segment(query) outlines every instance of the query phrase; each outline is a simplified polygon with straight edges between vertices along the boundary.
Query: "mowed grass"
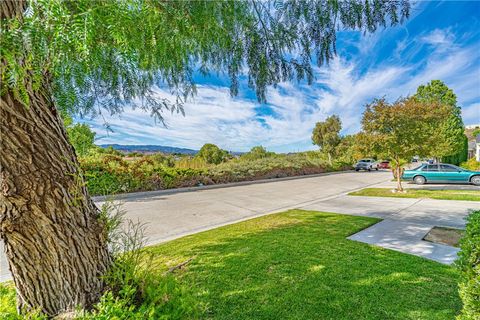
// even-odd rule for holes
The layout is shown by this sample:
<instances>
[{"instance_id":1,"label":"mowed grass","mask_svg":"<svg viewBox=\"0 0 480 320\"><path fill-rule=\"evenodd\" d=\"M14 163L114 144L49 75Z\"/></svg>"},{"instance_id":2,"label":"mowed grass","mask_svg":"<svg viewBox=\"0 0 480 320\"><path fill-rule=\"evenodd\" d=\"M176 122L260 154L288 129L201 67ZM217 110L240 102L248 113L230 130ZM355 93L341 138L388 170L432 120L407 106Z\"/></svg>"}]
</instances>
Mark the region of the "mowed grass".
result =
<instances>
[{"instance_id":1,"label":"mowed grass","mask_svg":"<svg viewBox=\"0 0 480 320\"><path fill-rule=\"evenodd\" d=\"M399 198L426 198L444 200L452 200L475 201L480 201L480 190L439 190L417 189L409 188L411 189L405 189L405 192L393 192L388 188L366 188L361 190L349 193L349 195L358 196L392 197Z\"/></svg>"},{"instance_id":2,"label":"mowed grass","mask_svg":"<svg viewBox=\"0 0 480 320\"><path fill-rule=\"evenodd\" d=\"M458 274L454 268L417 257L345 239L350 235L377 222L377 219L308 211L292 210L279 214L270 215L200 233L146 249L152 256L149 266L161 276L171 267L193 258L188 264L173 273L182 292L194 298L201 313L194 318L209 319L416 319L453 319L460 309L461 304L457 291Z\"/></svg>"},{"instance_id":3,"label":"mowed grass","mask_svg":"<svg viewBox=\"0 0 480 320\"><path fill-rule=\"evenodd\" d=\"M263 217L190 236L148 249L156 257L153 262L160 270L194 258L178 275L178 280L189 288L205 308L204 318L216 319L452 319L462 306L457 291L458 274L454 268L424 259L348 240L348 236L376 223L377 219L308 211L294 210L287 212Z\"/></svg>"}]
</instances>

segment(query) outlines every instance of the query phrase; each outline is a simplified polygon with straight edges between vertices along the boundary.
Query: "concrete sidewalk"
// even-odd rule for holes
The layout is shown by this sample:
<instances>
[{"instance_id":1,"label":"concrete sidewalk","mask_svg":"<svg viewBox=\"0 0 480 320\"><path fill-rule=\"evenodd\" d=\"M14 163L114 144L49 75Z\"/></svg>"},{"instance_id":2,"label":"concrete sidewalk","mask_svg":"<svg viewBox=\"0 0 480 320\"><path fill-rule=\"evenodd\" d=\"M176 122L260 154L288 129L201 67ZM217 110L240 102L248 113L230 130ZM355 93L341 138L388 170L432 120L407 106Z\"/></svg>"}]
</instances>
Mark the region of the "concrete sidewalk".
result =
<instances>
[{"instance_id":1,"label":"concrete sidewalk","mask_svg":"<svg viewBox=\"0 0 480 320\"><path fill-rule=\"evenodd\" d=\"M326 201L321 201L302 207L302 209L309 210L335 212L345 214L374 217L384 220L348 238L349 239L419 256L446 264L452 264L457 256L458 248L437 244L422 240L427 233L435 226L465 228L465 218L471 210L480 210L480 202L466 201L455 201L424 199L390 198L350 196L342 196Z\"/></svg>"},{"instance_id":2,"label":"concrete sidewalk","mask_svg":"<svg viewBox=\"0 0 480 320\"><path fill-rule=\"evenodd\" d=\"M375 245L402 252L419 256L445 264L451 264L456 260L459 249L453 247L421 240L430 231L433 226L429 225L386 219L360 232L349 237L349 239Z\"/></svg>"}]
</instances>

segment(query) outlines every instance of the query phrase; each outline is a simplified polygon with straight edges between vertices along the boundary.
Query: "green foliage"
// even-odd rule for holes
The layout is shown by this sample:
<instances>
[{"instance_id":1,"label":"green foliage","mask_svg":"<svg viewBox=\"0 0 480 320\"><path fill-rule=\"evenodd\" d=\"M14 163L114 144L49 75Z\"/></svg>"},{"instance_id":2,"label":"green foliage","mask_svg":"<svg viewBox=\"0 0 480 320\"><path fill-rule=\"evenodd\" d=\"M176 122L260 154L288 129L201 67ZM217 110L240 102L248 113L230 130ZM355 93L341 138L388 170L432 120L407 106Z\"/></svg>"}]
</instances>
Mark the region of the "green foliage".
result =
<instances>
[{"instance_id":1,"label":"green foliage","mask_svg":"<svg viewBox=\"0 0 480 320\"><path fill-rule=\"evenodd\" d=\"M472 132L473 137L475 137L479 135L480 135L480 128L476 128L478 129L474 129Z\"/></svg>"},{"instance_id":2,"label":"green foliage","mask_svg":"<svg viewBox=\"0 0 480 320\"><path fill-rule=\"evenodd\" d=\"M335 150L336 158L337 162L341 162L349 164L353 164L358 159L364 156L358 152L357 148L356 135L347 135L342 137L341 138L340 143L336 146Z\"/></svg>"},{"instance_id":3,"label":"green foliage","mask_svg":"<svg viewBox=\"0 0 480 320\"><path fill-rule=\"evenodd\" d=\"M64 110L96 114L99 106L114 112L121 112L124 105L130 104L149 111L161 120L161 109L181 111L181 105L185 98L195 92L192 73L200 67L200 72L207 73L213 70L229 72L232 95L238 94L239 76L248 69L248 84L256 93L259 100L264 101L267 86L294 79L314 80L311 62L312 54L319 64L330 61L335 51L335 41L338 28L374 32L379 26L396 25L409 15L410 4L407 0L393 1L267 1L141 1L41 0L28 2L28 8L23 15L3 21L0 35L2 63L1 91L10 90L25 106L30 103L28 89L31 84L36 90L45 85L44 75L50 74L56 103ZM155 97L151 87L160 82L169 86L178 98L172 101Z\"/></svg>"},{"instance_id":4,"label":"green foliage","mask_svg":"<svg viewBox=\"0 0 480 320\"><path fill-rule=\"evenodd\" d=\"M74 148L78 156L85 156L96 147L94 144L95 136L95 132L93 132L87 124L73 123L73 118L65 111L61 111L60 113L63 120L64 126L66 128L68 139Z\"/></svg>"},{"instance_id":5,"label":"green foliage","mask_svg":"<svg viewBox=\"0 0 480 320\"><path fill-rule=\"evenodd\" d=\"M462 167L469 170L476 171L480 171L480 162L476 161L476 159L474 158L472 158L467 161L462 163L461 166Z\"/></svg>"},{"instance_id":6,"label":"green foliage","mask_svg":"<svg viewBox=\"0 0 480 320\"><path fill-rule=\"evenodd\" d=\"M443 122L435 128L435 133L440 136L432 152L431 156L442 158L443 162L451 163L457 165L466 160L468 149L468 141L466 141L465 130L461 114L461 108L457 106L457 98L454 92L449 88L440 80L433 80L426 85L422 85L418 87L417 92L414 96L416 100L426 103L432 103L432 109L437 104L442 104L449 107L449 115L445 117Z\"/></svg>"},{"instance_id":7,"label":"green foliage","mask_svg":"<svg viewBox=\"0 0 480 320\"><path fill-rule=\"evenodd\" d=\"M326 120L322 122L317 122L315 127L312 133L312 142L320 147L322 151L326 153L329 157L330 163L332 155L335 151L335 149L339 144L341 140L340 131L342 127L340 118L336 115L331 116L326 118Z\"/></svg>"},{"instance_id":8,"label":"green foliage","mask_svg":"<svg viewBox=\"0 0 480 320\"><path fill-rule=\"evenodd\" d=\"M265 147L261 146L254 146L256 147L252 147L250 151L241 155L240 158L242 160L248 161L260 159L275 156L275 154L276 153L267 151Z\"/></svg>"},{"instance_id":9,"label":"green foliage","mask_svg":"<svg viewBox=\"0 0 480 320\"><path fill-rule=\"evenodd\" d=\"M125 160L121 157L108 154L98 154L78 159L80 163L89 192L94 195L106 195L125 192L129 192L155 190L182 187L194 186L205 182L205 171L200 169L180 168L175 168L171 167L171 160L159 155L147 156L130 161Z\"/></svg>"},{"instance_id":10,"label":"green foliage","mask_svg":"<svg viewBox=\"0 0 480 320\"><path fill-rule=\"evenodd\" d=\"M83 156L89 153L93 149L94 145L95 134L90 128L87 124L76 123L76 124L66 128L69 139L70 142L75 149L78 156Z\"/></svg>"},{"instance_id":11,"label":"green foliage","mask_svg":"<svg viewBox=\"0 0 480 320\"><path fill-rule=\"evenodd\" d=\"M440 127L449 112L448 106L437 102L425 102L412 98L401 99L391 105L384 99L376 99L372 103L367 105L362 120L362 127L363 131L357 135L357 143L364 148L363 152L378 156L380 158L389 158L397 178L398 189L402 191L402 187L400 178L402 174L402 165L417 155L423 157L429 156L437 148L439 140L439 135L435 134L436 128Z\"/></svg>"},{"instance_id":12,"label":"green foliage","mask_svg":"<svg viewBox=\"0 0 480 320\"><path fill-rule=\"evenodd\" d=\"M253 180L274 178L321 173L334 170L345 169L342 165L338 167L333 168L322 158L318 152L314 153L307 152L302 153L283 155L277 155L274 157L262 158L249 161L245 161L241 159L231 161L209 168L209 174L214 183L222 183Z\"/></svg>"},{"instance_id":13,"label":"green foliage","mask_svg":"<svg viewBox=\"0 0 480 320\"><path fill-rule=\"evenodd\" d=\"M118 193L156 190L212 184L302 175L321 173L326 171L343 170L350 168L351 163L339 161L333 162L331 166L321 152L307 152L292 154L275 154L268 152L265 155L262 151L263 156L256 159L252 157L233 159L217 165L208 164L200 157L183 157L178 160L174 161L172 157L159 154L144 156L140 158L129 159L115 155L98 153L79 158L80 164L88 190L93 195L106 195ZM259 155L257 148L254 154Z\"/></svg>"},{"instance_id":14,"label":"green foliage","mask_svg":"<svg viewBox=\"0 0 480 320\"><path fill-rule=\"evenodd\" d=\"M22 315L18 315L17 313L15 301L16 301L16 296L13 283L8 282L6 283L0 283L0 319L7 320L47 320L47 317L43 316L37 312L31 312L27 314Z\"/></svg>"},{"instance_id":15,"label":"green foliage","mask_svg":"<svg viewBox=\"0 0 480 320\"><path fill-rule=\"evenodd\" d=\"M443 163L448 163L456 165L459 165L464 162L467 161L468 155L468 139L466 135L464 134L462 138L463 139L463 143L456 153L452 154L453 155L446 156L441 159Z\"/></svg>"},{"instance_id":16,"label":"green foliage","mask_svg":"<svg viewBox=\"0 0 480 320\"><path fill-rule=\"evenodd\" d=\"M480 315L480 211L477 210L468 215L465 235L460 242L461 250L458 254L459 258L456 263L461 273L461 279L459 292L463 303L462 313L457 317L460 319L477 320Z\"/></svg>"},{"instance_id":17,"label":"green foliage","mask_svg":"<svg viewBox=\"0 0 480 320\"><path fill-rule=\"evenodd\" d=\"M228 152L219 148L219 147L213 144L209 143L207 143L202 146L202 147L196 155L196 157L202 159L208 164L218 164L223 162L227 160L230 156Z\"/></svg>"},{"instance_id":18,"label":"green foliage","mask_svg":"<svg viewBox=\"0 0 480 320\"><path fill-rule=\"evenodd\" d=\"M97 147L92 150L92 155L98 154L101 155L111 155L119 157L123 157L125 155L120 151L115 149L111 146L106 147L108 148Z\"/></svg>"}]
</instances>

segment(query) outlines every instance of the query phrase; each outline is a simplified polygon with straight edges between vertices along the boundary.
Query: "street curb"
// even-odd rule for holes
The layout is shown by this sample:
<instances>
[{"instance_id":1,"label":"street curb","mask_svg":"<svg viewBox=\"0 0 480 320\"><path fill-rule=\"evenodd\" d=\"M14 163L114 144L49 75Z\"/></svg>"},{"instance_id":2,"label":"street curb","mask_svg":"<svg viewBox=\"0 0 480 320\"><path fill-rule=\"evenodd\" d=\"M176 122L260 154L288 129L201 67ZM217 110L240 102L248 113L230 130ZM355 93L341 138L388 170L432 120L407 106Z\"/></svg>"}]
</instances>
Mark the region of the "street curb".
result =
<instances>
[{"instance_id":1,"label":"street curb","mask_svg":"<svg viewBox=\"0 0 480 320\"><path fill-rule=\"evenodd\" d=\"M127 200L133 198L140 198L150 196L168 195L171 194L191 192L205 190L224 188L228 188L232 187L275 182L311 178L351 172L355 170L346 170L342 171L329 172L309 175L292 176L290 177L275 178L246 181L218 184L200 186L159 190L138 192L117 194L105 196L95 196L91 198L96 202L101 202L109 200Z\"/></svg>"}]
</instances>

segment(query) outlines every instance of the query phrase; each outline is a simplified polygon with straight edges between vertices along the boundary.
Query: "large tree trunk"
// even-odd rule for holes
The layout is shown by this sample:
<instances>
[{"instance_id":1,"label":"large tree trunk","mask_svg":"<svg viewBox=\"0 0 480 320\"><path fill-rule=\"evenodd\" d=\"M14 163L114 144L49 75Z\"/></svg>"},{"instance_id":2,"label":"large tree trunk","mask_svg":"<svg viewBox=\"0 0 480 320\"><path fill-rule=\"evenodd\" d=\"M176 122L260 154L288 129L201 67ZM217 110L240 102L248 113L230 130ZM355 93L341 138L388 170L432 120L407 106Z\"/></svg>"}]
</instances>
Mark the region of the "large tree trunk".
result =
<instances>
[{"instance_id":1,"label":"large tree trunk","mask_svg":"<svg viewBox=\"0 0 480 320\"><path fill-rule=\"evenodd\" d=\"M16 100L12 92L6 91L0 98L0 237L4 241L6 254L16 287L19 311L26 311L36 309L52 316L79 307L88 307L98 300L104 289L104 285L101 277L111 265L111 257L108 250L105 226L99 217L99 211L89 197L82 178L74 151L67 139L62 120L48 94L48 82L46 78L42 90L37 92L29 91L30 105L26 107ZM6 19L16 17L20 21L28 3L23 0L0 1L0 19Z\"/></svg>"},{"instance_id":2,"label":"large tree trunk","mask_svg":"<svg viewBox=\"0 0 480 320\"><path fill-rule=\"evenodd\" d=\"M17 291L19 310L39 309L50 316L72 310L78 306L87 308L98 300L104 289L104 285L101 279L111 264L111 257L108 250L105 226L99 216L99 211L89 196L79 170L78 164L73 148L69 143L60 117L51 100L44 95L37 92L30 92L31 105L26 107L16 100L11 93L7 92L0 99L0 235L4 242L6 254Z\"/></svg>"}]
</instances>

